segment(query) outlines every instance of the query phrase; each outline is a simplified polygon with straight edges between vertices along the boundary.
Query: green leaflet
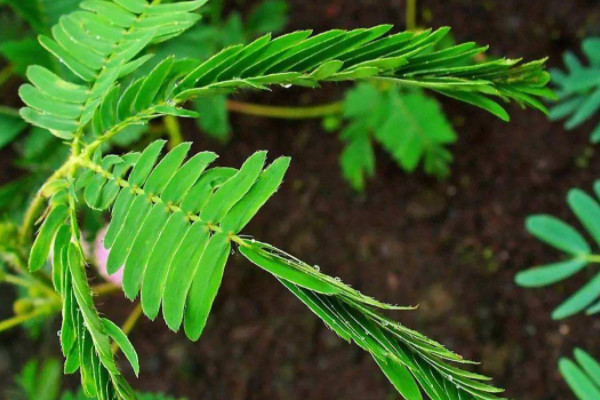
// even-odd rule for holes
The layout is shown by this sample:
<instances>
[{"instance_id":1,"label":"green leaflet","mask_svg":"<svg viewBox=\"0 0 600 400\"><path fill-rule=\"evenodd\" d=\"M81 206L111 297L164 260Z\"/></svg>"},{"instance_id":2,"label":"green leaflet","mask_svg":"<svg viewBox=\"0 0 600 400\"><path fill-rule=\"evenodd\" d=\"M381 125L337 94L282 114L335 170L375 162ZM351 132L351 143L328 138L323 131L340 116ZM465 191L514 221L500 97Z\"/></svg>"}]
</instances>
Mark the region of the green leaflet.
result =
<instances>
[{"instance_id":1,"label":"green leaflet","mask_svg":"<svg viewBox=\"0 0 600 400\"><path fill-rule=\"evenodd\" d=\"M526 227L529 233L552 246L573 255L589 254L591 250L584 238L573 228L565 223L551 216L545 215L538 215L527 218Z\"/></svg>"},{"instance_id":2,"label":"green leaflet","mask_svg":"<svg viewBox=\"0 0 600 400\"><path fill-rule=\"evenodd\" d=\"M130 363L137 377L139 374L139 365L138 356L133 346L123 331L115 324L111 321L107 319L103 318L102 321L103 326L107 333L115 342L123 352Z\"/></svg>"},{"instance_id":3,"label":"green leaflet","mask_svg":"<svg viewBox=\"0 0 600 400\"><path fill-rule=\"evenodd\" d=\"M120 230L111 249L107 263L107 271L111 275L123 266L132 247L136 236L151 207L151 202L142 196L138 196L131 202L131 207L123 221L123 225Z\"/></svg>"},{"instance_id":4,"label":"green leaflet","mask_svg":"<svg viewBox=\"0 0 600 400\"><path fill-rule=\"evenodd\" d=\"M176 172L183 161L191 145L190 143L182 143L166 155L152 172L148 178L144 186L144 190L152 194L161 192L170 181L173 176Z\"/></svg>"},{"instance_id":5,"label":"green leaflet","mask_svg":"<svg viewBox=\"0 0 600 400\"><path fill-rule=\"evenodd\" d=\"M600 383L597 372L600 372L600 365L590 357L591 356L582 350L576 348L575 353L576 363L566 358L562 358L559 363L559 368L561 373L565 380L579 400L592 400L600 397Z\"/></svg>"},{"instance_id":6,"label":"green leaflet","mask_svg":"<svg viewBox=\"0 0 600 400\"><path fill-rule=\"evenodd\" d=\"M32 272L36 271L42 268L48 258L54 237L60 226L64 223L67 216L67 207L63 205L58 205L51 210L48 216L44 221L37 236L32 248L29 261L29 270Z\"/></svg>"},{"instance_id":7,"label":"green leaflet","mask_svg":"<svg viewBox=\"0 0 600 400\"><path fill-rule=\"evenodd\" d=\"M414 379L406 367L383 360L375 357L377 363L388 378L402 395L407 400L422 400L423 397Z\"/></svg>"},{"instance_id":8,"label":"green leaflet","mask_svg":"<svg viewBox=\"0 0 600 400\"><path fill-rule=\"evenodd\" d=\"M183 318L185 304L188 292L192 284L192 277L194 277L196 268L203 268L199 264L202 255L209 240L209 232L207 226L200 222L195 222L187 231L181 242L175 255L168 274L164 290L163 307L163 315L168 327L175 331L178 330ZM204 275L201 279L208 279Z\"/></svg>"},{"instance_id":9,"label":"green leaflet","mask_svg":"<svg viewBox=\"0 0 600 400\"><path fill-rule=\"evenodd\" d=\"M178 248L189 225L188 224L183 214L180 212L171 215L165 227L159 234L159 238L150 256L144 277L141 296L141 300L144 312L150 319L154 319L158 314L164 291L165 284L174 253Z\"/></svg>"},{"instance_id":10,"label":"green leaflet","mask_svg":"<svg viewBox=\"0 0 600 400\"><path fill-rule=\"evenodd\" d=\"M132 186L141 186L145 181L148 176L153 169L155 163L166 141L162 140L157 140L145 149L141 154L129 176L129 181Z\"/></svg>"},{"instance_id":11,"label":"green leaflet","mask_svg":"<svg viewBox=\"0 0 600 400\"><path fill-rule=\"evenodd\" d=\"M572 189L568 195L568 203L575 214L586 229L599 246L600 244L600 205L593 198L582 191L577 189Z\"/></svg>"},{"instance_id":12,"label":"green leaflet","mask_svg":"<svg viewBox=\"0 0 600 400\"><path fill-rule=\"evenodd\" d=\"M537 267L521 272L516 276L515 280L518 285L525 287L541 287L555 283L565 279L577 273L588 264L587 260L578 258L554 263L543 266Z\"/></svg>"},{"instance_id":13,"label":"green leaflet","mask_svg":"<svg viewBox=\"0 0 600 400\"><path fill-rule=\"evenodd\" d=\"M583 310L592 304L597 299L600 297L600 273L599 273L578 291L570 297L556 309L553 311L552 316L555 320L563 319L573 315Z\"/></svg>"},{"instance_id":14,"label":"green leaflet","mask_svg":"<svg viewBox=\"0 0 600 400\"><path fill-rule=\"evenodd\" d=\"M257 246L242 246L239 251L253 263L271 273L277 277L293 283L304 288L320 293L332 295L341 292L335 286L317 276L301 270L296 266L287 263L278 257L272 256Z\"/></svg>"},{"instance_id":15,"label":"green leaflet","mask_svg":"<svg viewBox=\"0 0 600 400\"><path fill-rule=\"evenodd\" d=\"M207 166L217 158L216 154L209 152L203 152L195 155L183 166L179 169L175 175L169 180L167 185L162 193L162 197L165 202L180 203L203 172Z\"/></svg>"},{"instance_id":16,"label":"green leaflet","mask_svg":"<svg viewBox=\"0 0 600 400\"><path fill-rule=\"evenodd\" d=\"M161 204L156 204L148 214L132 246L130 255L127 258L124 269L123 278L123 289L126 296L130 299L134 299L137 295L141 281L152 251L158 239L159 234L166 224L169 217L168 209Z\"/></svg>"},{"instance_id":17,"label":"green leaflet","mask_svg":"<svg viewBox=\"0 0 600 400\"><path fill-rule=\"evenodd\" d=\"M221 224L224 230L228 232L239 233L265 203L278 189L289 166L291 158L287 157L283 157L276 160L267 168L261 173L256 182L244 198L237 203L227 214Z\"/></svg>"},{"instance_id":18,"label":"green leaflet","mask_svg":"<svg viewBox=\"0 0 600 400\"><path fill-rule=\"evenodd\" d=\"M266 156L266 151L256 153L248 159L240 169L240 171L221 186L209 200L200 214L201 220L212 223L219 223L233 206L244 197L256 181L263 168Z\"/></svg>"},{"instance_id":19,"label":"green leaflet","mask_svg":"<svg viewBox=\"0 0 600 400\"><path fill-rule=\"evenodd\" d=\"M220 233L212 236L209 241L199 261L188 297L187 304L185 310L185 322L184 327L186 335L193 341L198 340L202 333L219 289L223 277L225 265L231 250L231 244L227 235Z\"/></svg>"}]
</instances>

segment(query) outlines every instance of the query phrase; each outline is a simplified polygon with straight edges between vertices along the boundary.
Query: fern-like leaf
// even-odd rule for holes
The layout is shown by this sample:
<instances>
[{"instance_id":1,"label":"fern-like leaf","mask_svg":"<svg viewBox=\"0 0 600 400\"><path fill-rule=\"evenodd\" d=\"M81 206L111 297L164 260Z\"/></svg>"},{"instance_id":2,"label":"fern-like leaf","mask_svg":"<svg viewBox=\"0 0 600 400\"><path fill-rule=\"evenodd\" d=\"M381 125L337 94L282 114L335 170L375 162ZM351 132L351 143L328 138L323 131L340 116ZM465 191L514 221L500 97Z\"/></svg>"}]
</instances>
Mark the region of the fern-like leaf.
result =
<instances>
[{"instance_id":1,"label":"fern-like leaf","mask_svg":"<svg viewBox=\"0 0 600 400\"><path fill-rule=\"evenodd\" d=\"M204 62L185 59L168 59L159 64L149 75L135 80L124 89L111 85L121 76L128 74L146 60L146 56L131 60L149 43L176 33L150 30L144 26L124 36L123 31L115 29L113 40L120 44L121 51L97 58L93 65L66 64L85 80L93 82L92 87L68 83L38 67L32 67L28 75L34 86L24 85L21 95L29 106L21 111L24 118L34 124L50 129L60 137L69 138L96 114L95 118L103 123L94 125L97 132L117 131L128 124L143 122L164 114L187 116L196 115L175 106L194 98L232 92L239 89L266 89L270 85L297 85L314 87L322 82L352 80L377 79L404 86L427 88L483 108L504 119L508 119L507 113L492 97L516 101L520 104L546 110L537 97L550 97L551 93L545 86L549 78L544 69L544 60L523 64L516 60L501 59L473 65L463 65L461 61L486 50L471 43L457 45L444 50L432 51L433 46L449 32L447 28L419 33L406 32L383 37L392 27L388 25L349 31L335 30L312 36L310 31L299 31L273 39L268 34L247 45L230 46ZM187 27L188 12L164 15L156 13L167 22L181 14L182 22L175 26ZM65 18L84 18L101 21L101 15L91 12L75 13ZM42 39L59 57L63 52L54 41ZM189 8L198 7L202 2L189 2ZM67 51L69 59L80 59ZM137 20L153 20L151 16ZM146 10L155 10L151 5ZM68 43L62 43L70 50Z\"/></svg>"},{"instance_id":2,"label":"fern-like leaf","mask_svg":"<svg viewBox=\"0 0 600 400\"><path fill-rule=\"evenodd\" d=\"M526 229L537 238L564 253L565 259L551 264L539 266L519 273L516 277L517 284L526 287L544 287L568 279L591 264L598 262L600 256L594 254L586 239L572 226L552 216L546 215L537 215L527 218ZM600 272L596 272L589 282L557 308L552 315L554 319L563 319L585 310L589 314L600 313ZM567 196L567 200L570 207L591 238L600 246L600 203L593 197L578 189L572 189ZM593 185L596 196L600 199L600 180Z\"/></svg>"},{"instance_id":3,"label":"fern-like leaf","mask_svg":"<svg viewBox=\"0 0 600 400\"><path fill-rule=\"evenodd\" d=\"M380 91L372 85L364 83L358 86L347 94L344 105L344 116L349 122L340 135L347 145L341 157L341 163L343 174L356 190L363 190L365 178L372 175L374 171L374 157L371 142L376 142L382 145L403 169L411 173L423 159L426 172L441 178L449 174L449 164L453 157L444 145L453 143L456 139L456 135L451 125L445 116L436 100L420 91L400 92L396 86Z\"/></svg>"},{"instance_id":4,"label":"fern-like leaf","mask_svg":"<svg viewBox=\"0 0 600 400\"><path fill-rule=\"evenodd\" d=\"M363 295L350 287L270 245L244 238L238 234L279 186L289 163L289 158L279 158L264 169L265 152L257 152L246 161L239 170L219 167L206 169L216 156L209 152L198 153L183 163L190 144L179 145L162 158L158 155L165 143L157 140L140 154L132 153L122 157L110 155L82 164L88 170L78 178L77 187L85 187L84 198L89 206L100 209L111 208L112 217L105 239L105 246L110 248L107 269L114 274L123 265L123 288L126 295L133 300L141 290L141 301L145 315L153 319L158 315L161 304L163 318L171 329L178 330L182 324L189 339L198 340L204 328L223 276L224 269L234 243L248 260L276 277L344 339L355 342L371 354L398 390L409 400L421 398L419 386L434 400L452 398L494 399L499 390L480 382L487 378L452 367L451 363L464 363L462 359L431 340L392 321L378 313L376 309L406 309L384 304Z\"/></svg>"},{"instance_id":5,"label":"fern-like leaf","mask_svg":"<svg viewBox=\"0 0 600 400\"><path fill-rule=\"evenodd\" d=\"M99 0L84 0L81 4L82 10L61 17L59 23L52 27L52 38L41 34L39 39L41 44L85 83L69 83L43 67L33 66L28 69L27 76L33 85L27 84L20 87L20 97L29 106L21 110L22 117L32 124L48 129L59 138L70 139L77 133L82 131L105 96L119 78L130 74L148 60L151 55L136 56L150 44L167 40L178 35L194 24L201 17L191 12L202 6L207 0L198 0L173 4L148 3L144 0L111 1Z\"/></svg>"},{"instance_id":6,"label":"fern-like leaf","mask_svg":"<svg viewBox=\"0 0 600 400\"><path fill-rule=\"evenodd\" d=\"M66 358L65 365L65 374L80 371L82 387L86 395L100 400L135 399L134 392L118 370L116 361L111 349L111 339L121 344L124 349L132 349L124 334L113 324L101 318L95 307L85 271L85 259L81 247L75 213L75 200L72 196L72 190L66 181L58 181L54 188L56 192L51 201L49 214L42 226L31 251L29 265L32 271L40 269L48 257L51 247L53 254L53 282L56 290L63 298L62 319L60 334L63 353Z\"/></svg>"},{"instance_id":7,"label":"fern-like leaf","mask_svg":"<svg viewBox=\"0 0 600 400\"><path fill-rule=\"evenodd\" d=\"M188 100L245 89L266 89L272 85L317 87L320 83L355 80L378 80L402 86L430 89L485 109L506 120L509 115L495 100L499 99L545 110L539 98L550 97L543 60L522 64L517 60L502 59L466 66L463 61L486 50L471 42L436 51L434 45L447 34L448 29L387 35L391 25L347 31L335 30L316 35L304 30L275 38L266 35L249 44L228 47L206 61L165 57L143 77L130 77L151 55L140 55L148 46L178 36L200 18L196 11L206 0L164 3L141 0L84 0L80 10L62 17L49 36L41 35L40 43L78 77L71 82L42 67L30 67L26 75L32 83L21 86L20 95L27 106L20 110L24 119L71 143L71 156L40 191L51 201L31 252L29 265L32 271L41 269L53 249L53 281L63 300L61 339L67 373L79 370L85 395L103 400L131 400L136 395L119 372L110 342L119 345L137 373L137 357L126 337L112 322L102 319L96 311L86 275L76 215L81 194L89 207L113 212L104 243L110 249L108 272L124 268L124 292L131 299L140 293L144 314L154 319L161 309L167 325L175 331L182 326L190 339L197 340L202 334L233 245L237 245L244 256L279 279L342 336L369 351L403 396L409 400L421 399L418 384L431 399L496 399L497 389L479 382L485 378L451 366L463 360L430 340L382 317L376 310L397 308L377 302L277 249L239 236L240 231L279 187L290 160L282 157L264 169L266 152L257 152L238 170L230 168L207 168L217 155L209 152L199 153L183 163L191 144L183 143L161 158L162 141L154 142L141 153L101 156L102 145L127 128L164 115L193 116L197 113L181 108ZM89 130L96 137L88 143Z\"/></svg>"},{"instance_id":8,"label":"fern-like leaf","mask_svg":"<svg viewBox=\"0 0 600 400\"><path fill-rule=\"evenodd\" d=\"M571 52L565 53L563 57L566 70L562 71L557 69L552 71L552 81L557 86L558 104L553 107L550 112L550 118L553 120L566 119L565 128L570 129L577 128L594 116L600 108L600 62L600 38L591 37L584 40L581 46L583 52L588 60L588 64L584 64ZM591 133L590 140L597 144L600 140L600 124Z\"/></svg>"}]
</instances>

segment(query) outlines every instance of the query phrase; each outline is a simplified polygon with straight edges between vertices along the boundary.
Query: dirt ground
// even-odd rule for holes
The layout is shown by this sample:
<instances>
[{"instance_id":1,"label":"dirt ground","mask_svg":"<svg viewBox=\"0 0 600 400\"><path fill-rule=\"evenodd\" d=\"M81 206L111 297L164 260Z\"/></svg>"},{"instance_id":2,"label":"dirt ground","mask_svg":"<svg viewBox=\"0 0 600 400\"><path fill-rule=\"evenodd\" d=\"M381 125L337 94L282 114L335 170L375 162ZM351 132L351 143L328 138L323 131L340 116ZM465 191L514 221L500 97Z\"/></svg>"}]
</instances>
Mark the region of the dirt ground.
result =
<instances>
[{"instance_id":1,"label":"dirt ground","mask_svg":"<svg viewBox=\"0 0 600 400\"><path fill-rule=\"evenodd\" d=\"M494 383L507 389L507 398L535 400L560 400L573 398L557 371L557 360L579 346L600 357L600 320L580 316L559 323L551 320L550 311L585 280L585 275L572 279L565 285L539 291L519 289L512 281L516 272L535 263L554 260L558 255L526 234L522 225L527 214L549 212L574 222L563 199L571 186L589 189L600 173L596 154L582 167L592 123L569 133L537 112L510 107L511 124L465 105L443 100L445 110L451 115L461 139L452 149L456 159L451 178L441 183L420 173L406 176L382 150L377 156L377 174L364 195L356 195L341 178L337 160L342 146L335 135L325 133L317 121L288 122L243 116L233 116L234 139L224 146L205 139L190 122L183 124L187 139L194 140L196 150L211 149L221 154L220 165L238 165L256 149L268 149L270 156L291 155L293 160L286 182L245 232L284 249L369 294L395 304L420 304L420 310L396 314L397 318L471 359L483 361L480 370L494 377ZM130 337L140 353L142 374L134 387L145 390L162 390L191 399L232 400L368 400L397 399L397 395L367 354L339 340L273 279L235 255L231 260L205 334L197 344L187 341L182 334L171 334L162 322L142 321ZM600 32L600 5L597 1L423 0L421 25L451 26L458 41L474 40L491 45L491 54L529 59L550 56L550 66L560 66L560 54L567 49L578 50L580 38ZM401 0L292 0L290 29L312 27L318 31L336 27L350 28L385 23L403 24L405 3ZM58 353L58 340L32 344L17 330L2 337L0 348L0 374L18 367L34 345L48 353ZM331 85L320 91L277 89L272 95L239 95L238 99L277 104L314 104L340 98L342 89ZM106 313L120 322L132 305L117 295L102 306Z\"/></svg>"}]
</instances>

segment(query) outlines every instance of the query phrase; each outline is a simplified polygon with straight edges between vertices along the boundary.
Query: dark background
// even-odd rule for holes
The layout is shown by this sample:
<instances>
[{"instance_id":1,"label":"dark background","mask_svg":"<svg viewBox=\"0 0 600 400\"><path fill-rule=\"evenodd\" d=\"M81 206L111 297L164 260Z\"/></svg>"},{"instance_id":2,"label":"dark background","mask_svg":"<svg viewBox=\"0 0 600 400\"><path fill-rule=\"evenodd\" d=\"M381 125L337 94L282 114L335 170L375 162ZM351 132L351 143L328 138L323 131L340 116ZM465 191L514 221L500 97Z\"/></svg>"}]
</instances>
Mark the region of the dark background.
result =
<instances>
[{"instance_id":1,"label":"dark background","mask_svg":"<svg viewBox=\"0 0 600 400\"><path fill-rule=\"evenodd\" d=\"M570 355L576 345L600 357L600 320L582 316L559 322L551 321L550 311L587 279L584 273L563 285L537 291L520 289L513 283L514 273L528 266L557 259L558 255L526 234L522 224L529 213L551 213L574 223L564 199L569 187L590 188L600 169L588 139L593 123L570 133L538 112L509 107L513 119L509 125L478 109L443 99L443 105L461 138L452 149L455 157L451 178L441 183L420 173L406 176L382 150L377 156L377 174L364 195L356 195L341 178L337 160L342 147L336 135L325 133L317 121L281 121L233 115L233 139L225 146L209 140L188 121L183 123L185 138L195 141L195 150L213 149L221 155L220 164L237 166L256 149L268 149L271 157L292 155L292 165L284 185L245 232L288 251L370 295L392 303L421 305L418 311L395 314L397 318L471 359L483 361L479 370L495 378L494 383L507 389L507 398L545 400L574 398L557 371L558 357ZM368 355L339 339L271 277L236 256L231 259L206 332L198 343L191 343L181 334L170 333L162 321L141 321L130 338L140 354L142 374L133 386L142 390L159 390L193 399L236 400L280 399L291 400L378 400L399 398ZM600 5L597 1L429 0L420 3L420 26L451 26L457 41L474 40L491 45L491 54L531 59L549 56L551 66L561 66L561 53L569 48L578 52L580 39L600 31ZM291 0L290 30L310 27L318 31L337 27L352 28L391 22L403 28L405 3L401 0ZM28 340L22 330L15 330L3 335L0 344L0 387L4 387L29 356L58 353L58 340L52 335L42 343ZM328 85L319 91L277 89L271 95L241 94L237 99L276 104L316 104L341 98L343 86ZM120 323L133 306L117 294L100 305L104 312ZM2 315L9 313L12 294L2 287ZM4 166L11 153L0 153Z\"/></svg>"}]
</instances>

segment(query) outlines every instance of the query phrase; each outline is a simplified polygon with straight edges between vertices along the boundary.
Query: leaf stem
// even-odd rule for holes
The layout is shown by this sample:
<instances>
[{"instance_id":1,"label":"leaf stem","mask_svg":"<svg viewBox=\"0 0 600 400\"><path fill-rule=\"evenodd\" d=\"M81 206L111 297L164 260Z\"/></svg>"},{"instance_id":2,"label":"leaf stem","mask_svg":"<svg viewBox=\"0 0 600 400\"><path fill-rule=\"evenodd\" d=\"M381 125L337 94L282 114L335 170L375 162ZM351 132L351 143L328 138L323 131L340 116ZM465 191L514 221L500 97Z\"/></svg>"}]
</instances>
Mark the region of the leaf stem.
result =
<instances>
[{"instance_id":1,"label":"leaf stem","mask_svg":"<svg viewBox=\"0 0 600 400\"><path fill-rule=\"evenodd\" d=\"M171 115L165 115L163 118L163 122L165 130L167 133L169 138L169 142L168 144L170 149L172 149L178 145L183 142L182 134L181 133L181 129L177 118Z\"/></svg>"},{"instance_id":2,"label":"leaf stem","mask_svg":"<svg viewBox=\"0 0 600 400\"><path fill-rule=\"evenodd\" d=\"M594 254L590 254L592 255L586 255L585 259L590 263L600 263L600 255Z\"/></svg>"},{"instance_id":3,"label":"leaf stem","mask_svg":"<svg viewBox=\"0 0 600 400\"><path fill-rule=\"evenodd\" d=\"M21 118L18 110L14 108L0 105L0 114L13 117L20 118ZM1 86L1 81L0 84ZM0 73L1 75L1 71ZM1 76L0 78L1 80Z\"/></svg>"},{"instance_id":4,"label":"leaf stem","mask_svg":"<svg viewBox=\"0 0 600 400\"><path fill-rule=\"evenodd\" d=\"M120 290L121 288L117 285L114 284L110 282L104 282L106 283L99 284L91 288L95 296L102 296L106 295L111 294Z\"/></svg>"},{"instance_id":5,"label":"leaf stem","mask_svg":"<svg viewBox=\"0 0 600 400\"><path fill-rule=\"evenodd\" d=\"M416 29L417 9L417 0L407 0L406 7L406 29L410 31Z\"/></svg>"},{"instance_id":6,"label":"leaf stem","mask_svg":"<svg viewBox=\"0 0 600 400\"><path fill-rule=\"evenodd\" d=\"M0 70L0 87L4 85L10 78L13 74L13 67L10 65L8 65L1 69Z\"/></svg>"},{"instance_id":7,"label":"leaf stem","mask_svg":"<svg viewBox=\"0 0 600 400\"><path fill-rule=\"evenodd\" d=\"M26 322L35 318L40 317L44 315L53 313L54 311L52 307L40 307L32 311L25 314L15 316L5 320L0 321L0 332L2 332L22 324Z\"/></svg>"},{"instance_id":8,"label":"leaf stem","mask_svg":"<svg viewBox=\"0 0 600 400\"><path fill-rule=\"evenodd\" d=\"M304 107L291 107L271 106L228 100L227 105L228 110L234 112L257 116L284 119L303 119L320 118L331 115L340 114L343 110L343 101L323 105Z\"/></svg>"}]
</instances>

